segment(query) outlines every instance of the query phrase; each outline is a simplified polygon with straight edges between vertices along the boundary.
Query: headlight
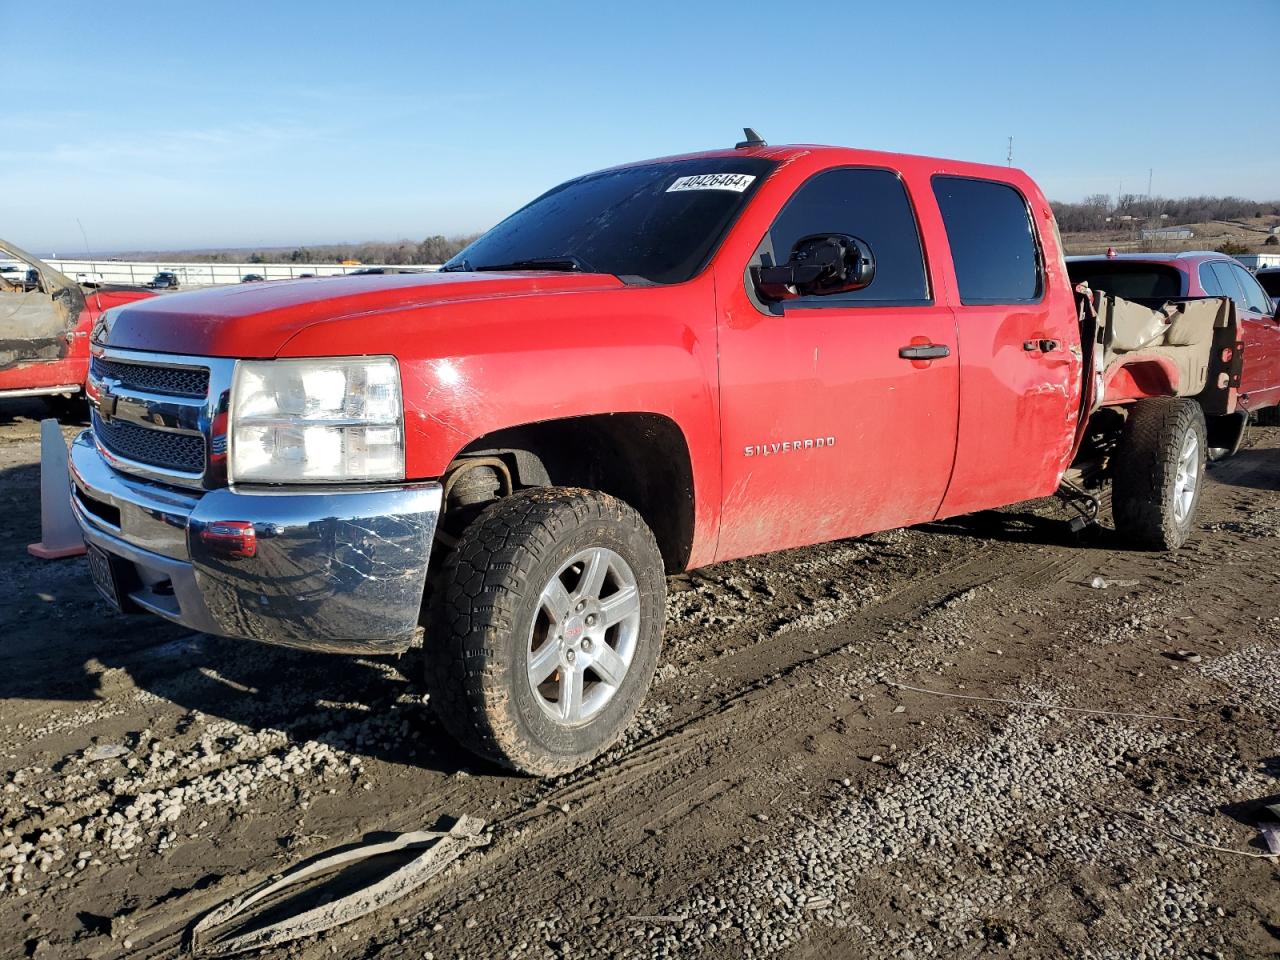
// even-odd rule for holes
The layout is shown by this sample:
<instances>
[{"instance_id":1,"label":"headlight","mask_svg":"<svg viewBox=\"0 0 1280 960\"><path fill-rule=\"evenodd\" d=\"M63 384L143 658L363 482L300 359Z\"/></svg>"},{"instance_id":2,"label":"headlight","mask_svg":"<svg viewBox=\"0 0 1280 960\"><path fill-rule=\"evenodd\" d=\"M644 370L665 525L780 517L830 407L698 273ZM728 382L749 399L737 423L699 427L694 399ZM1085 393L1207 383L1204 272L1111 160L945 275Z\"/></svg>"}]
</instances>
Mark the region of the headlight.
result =
<instances>
[{"instance_id":1,"label":"headlight","mask_svg":"<svg viewBox=\"0 0 1280 960\"><path fill-rule=\"evenodd\" d=\"M403 410L398 367L390 357L241 361L237 366L231 401L231 477L234 481L280 483L322 481L398 480L404 478Z\"/></svg>"}]
</instances>

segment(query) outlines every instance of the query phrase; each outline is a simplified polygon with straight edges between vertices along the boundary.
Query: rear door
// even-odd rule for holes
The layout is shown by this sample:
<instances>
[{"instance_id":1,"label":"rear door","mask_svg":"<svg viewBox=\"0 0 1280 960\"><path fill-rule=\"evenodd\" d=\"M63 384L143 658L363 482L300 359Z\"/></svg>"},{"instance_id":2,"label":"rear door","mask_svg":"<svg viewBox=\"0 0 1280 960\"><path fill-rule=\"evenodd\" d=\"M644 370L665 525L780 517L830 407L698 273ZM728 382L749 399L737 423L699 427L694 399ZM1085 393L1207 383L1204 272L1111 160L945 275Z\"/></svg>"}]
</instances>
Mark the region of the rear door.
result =
<instances>
[{"instance_id":1,"label":"rear door","mask_svg":"<svg viewBox=\"0 0 1280 960\"><path fill-rule=\"evenodd\" d=\"M1009 183L963 176L935 175L932 180L956 274L958 336L961 345L959 428L955 471L939 516L950 516L1016 502L1054 492L1074 445L1079 413L1081 357L1074 299L1053 234L1051 214L1041 198L1039 214L1046 233L1038 232L1026 196Z\"/></svg>"},{"instance_id":2,"label":"rear door","mask_svg":"<svg viewBox=\"0 0 1280 960\"><path fill-rule=\"evenodd\" d=\"M932 519L946 490L955 452L958 387L957 347L953 312L936 298L911 197L898 171L871 167L842 167L820 171L801 184L785 203L747 261L728 265L717 275L723 463L723 511L717 560L819 542ZM850 293L767 304L757 294L748 273L751 265L784 263L801 236L850 234L866 242L876 259L876 275L869 287ZM901 350L932 344L935 360L910 359Z\"/></svg>"},{"instance_id":3,"label":"rear door","mask_svg":"<svg viewBox=\"0 0 1280 960\"><path fill-rule=\"evenodd\" d=\"M1256 280L1240 263L1222 260L1202 262L1200 269L1201 283L1209 293L1213 290L1206 282L1206 273L1211 272L1220 294L1235 299L1241 327L1241 337L1245 344L1241 389L1242 400L1249 410L1280 404L1280 331L1271 312L1269 299Z\"/></svg>"}]
</instances>

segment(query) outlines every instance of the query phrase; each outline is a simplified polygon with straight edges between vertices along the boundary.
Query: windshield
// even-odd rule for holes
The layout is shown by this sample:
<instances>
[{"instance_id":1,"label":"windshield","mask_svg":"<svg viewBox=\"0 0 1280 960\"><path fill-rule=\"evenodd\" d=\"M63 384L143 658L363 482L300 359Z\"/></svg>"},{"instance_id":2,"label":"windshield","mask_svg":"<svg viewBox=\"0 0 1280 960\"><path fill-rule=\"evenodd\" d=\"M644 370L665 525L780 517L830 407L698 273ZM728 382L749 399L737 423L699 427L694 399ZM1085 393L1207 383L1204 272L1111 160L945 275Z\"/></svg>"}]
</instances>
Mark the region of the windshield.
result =
<instances>
[{"instance_id":1,"label":"windshield","mask_svg":"<svg viewBox=\"0 0 1280 960\"><path fill-rule=\"evenodd\" d=\"M672 161L615 169L578 178L550 190L493 228L444 265L443 270L529 269L574 270L638 277L661 284L687 281L703 268L727 231L776 162L750 157L722 157Z\"/></svg>"},{"instance_id":2,"label":"windshield","mask_svg":"<svg viewBox=\"0 0 1280 960\"><path fill-rule=\"evenodd\" d=\"M1175 299L1185 295L1182 273L1173 266L1149 262L1106 260L1068 261L1068 272L1072 283L1087 282L1092 290L1102 290L1114 296L1130 300L1160 300Z\"/></svg>"}]
</instances>

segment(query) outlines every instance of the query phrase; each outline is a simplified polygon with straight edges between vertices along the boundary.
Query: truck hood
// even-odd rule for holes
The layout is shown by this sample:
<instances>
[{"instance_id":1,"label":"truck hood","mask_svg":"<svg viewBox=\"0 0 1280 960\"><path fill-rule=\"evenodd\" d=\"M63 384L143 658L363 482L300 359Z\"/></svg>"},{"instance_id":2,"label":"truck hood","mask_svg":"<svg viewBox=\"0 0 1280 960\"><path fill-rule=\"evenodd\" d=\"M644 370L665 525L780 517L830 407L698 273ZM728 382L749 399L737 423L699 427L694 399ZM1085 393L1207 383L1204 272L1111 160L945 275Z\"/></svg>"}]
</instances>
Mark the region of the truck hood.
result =
<instances>
[{"instance_id":1,"label":"truck hood","mask_svg":"<svg viewBox=\"0 0 1280 960\"><path fill-rule=\"evenodd\" d=\"M296 333L317 323L404 310L445 306L453 303L616 289L625 285L612 275L523 271L506 273L486 272L349 276L261 282L160 296L114 309L94 334L95 342L120 348L166 353L243 358L273 358Z\"/></svg>"}]
</instances>

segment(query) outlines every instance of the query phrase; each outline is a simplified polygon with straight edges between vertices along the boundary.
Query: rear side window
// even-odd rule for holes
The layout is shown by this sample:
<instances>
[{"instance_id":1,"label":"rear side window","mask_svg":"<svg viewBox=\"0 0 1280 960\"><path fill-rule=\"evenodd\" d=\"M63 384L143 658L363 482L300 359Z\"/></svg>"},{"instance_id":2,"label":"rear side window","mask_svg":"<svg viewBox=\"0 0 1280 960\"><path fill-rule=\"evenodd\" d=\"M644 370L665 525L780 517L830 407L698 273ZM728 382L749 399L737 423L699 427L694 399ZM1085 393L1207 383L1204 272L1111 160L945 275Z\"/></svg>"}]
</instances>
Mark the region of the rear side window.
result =
<instances>
[{"instance_id":1,"label":"rear side window","mask_svg":"<svg viewBox=\"0 0 1280 960\"><path fill-rule=\"evenodd\" d=\"M1210 261L1202 265L1202 270L1206 267L1211 271L1217 282L1218 295L1229 297L1235 301L1238 309L1244 309L1246 305L1244 294L1229 264L1222 261Z\"/></svg>"},{"instance_id":2,"label":"rear side window","mask_svg":"<svg viewBox=\"0 0 1280 960\"><path fill-rule=\"evenodd\" d=\"M786 302L785 308L848 305L901 305L930 303L919 232L907 193L898 175L888 170L865 168L840 168L819 173L801 186L782 209L753 257L752 264L786 264L796 240L818 234L849 234L867 242L876 260L876 271L873 283L860 290L838 295L804 297Z\"/></svg>"},{"instance_id":3,"label":"rear side window","mask_svg":"<svg viewBox=\"0 0 1280 960\"><path fill-rule=\"evenodd\" d=\"M1234 293L1230 294L1226 293L1213 270L1211 262L1202 262L1198 269L1200 284L1206 296L1218 297L1223 296L1234 296Z\"/></svg>"},{"instance_id":4,"label":"rear side window","mask_svg":"<svg viewBox=\"0 0 1280 960\"><path fill-rule=\"evenodd\" d=\"M1270 305L1266 295L1254 277L1240 264L1227 264L1235 276L1244 296L1248 308L1259 313L1270 313Z\"/></svg>"},{"instance_id":5,"label":"rear side window","mask_svg":"<svg viewBox=\"0 0 1280 960\"><path fill-rule=\"evenodd\" d=\"M964 304L1010 304L1036 302L1040 299L1043 287L1041 261L1027 205L1021 194L1009 185L992 181L936 175L931 182L942 214L957 276L960 300Z\"/></svg>"}]
</instances>

